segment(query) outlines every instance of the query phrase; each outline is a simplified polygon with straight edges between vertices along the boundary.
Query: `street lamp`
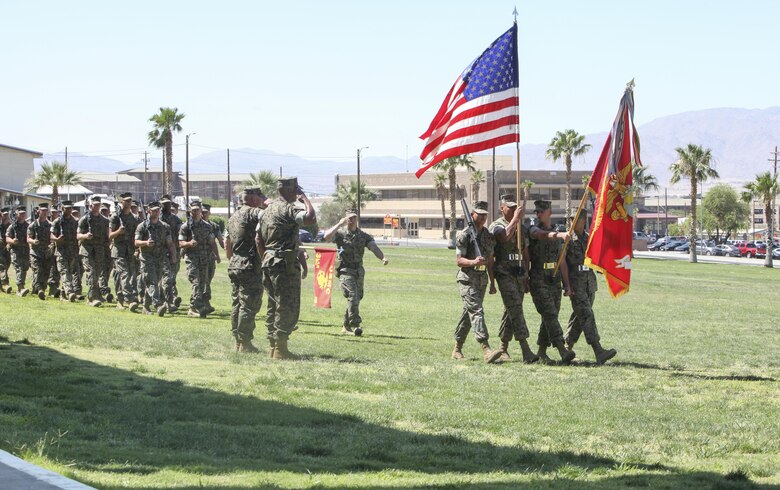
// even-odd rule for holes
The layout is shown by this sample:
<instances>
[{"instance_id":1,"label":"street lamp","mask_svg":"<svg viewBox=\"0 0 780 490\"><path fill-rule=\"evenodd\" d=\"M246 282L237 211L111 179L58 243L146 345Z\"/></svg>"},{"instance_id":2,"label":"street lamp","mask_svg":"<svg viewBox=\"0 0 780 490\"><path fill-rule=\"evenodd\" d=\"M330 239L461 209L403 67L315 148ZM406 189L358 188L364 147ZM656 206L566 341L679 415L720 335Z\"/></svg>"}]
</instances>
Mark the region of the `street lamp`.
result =
<instances>
[{"instance_id":1,"label":"street lamp","mask_svg":"<svg viewBox=\"0 0 780 490\"><path fill-rule=\"evenodd\" d=\"M360 219L361 207L361 198L360 165L360 161L361 151L370 148L367 146L363 147L357 149L357 211L358 219Z\"/></svg>"},{"instance_id":2,"label":"street lamp","mask_svg":"<svg viewBox=\"0 0 780 490\"><path fill-rule=\"evenodd\" d=\"M190 202L189 201L189 139L191 135L198 134L194 132L186 135L185 140L186 141L185 146L185 211L188 210Z\"/></svg>"}]
</instances>

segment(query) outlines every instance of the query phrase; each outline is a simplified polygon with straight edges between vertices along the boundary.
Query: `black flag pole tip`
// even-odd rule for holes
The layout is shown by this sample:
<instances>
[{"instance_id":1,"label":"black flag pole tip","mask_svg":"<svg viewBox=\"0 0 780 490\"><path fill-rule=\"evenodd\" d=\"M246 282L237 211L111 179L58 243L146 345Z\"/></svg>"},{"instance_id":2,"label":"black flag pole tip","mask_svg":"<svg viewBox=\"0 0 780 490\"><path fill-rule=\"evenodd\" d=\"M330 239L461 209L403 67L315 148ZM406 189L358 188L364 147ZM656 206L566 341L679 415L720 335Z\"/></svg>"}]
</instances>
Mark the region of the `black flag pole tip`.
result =
<instances>
[{"instance_id":1,"label":"black flag pole tip","mask_svg":"<svg viewBox=\"0 0 780 490\"><path fill-rule=\"evenodd\" d=\"M518 12L516 7L515 5L512 15L513 13L515 24L517 21Z\"/></svg>"}]
</instances>

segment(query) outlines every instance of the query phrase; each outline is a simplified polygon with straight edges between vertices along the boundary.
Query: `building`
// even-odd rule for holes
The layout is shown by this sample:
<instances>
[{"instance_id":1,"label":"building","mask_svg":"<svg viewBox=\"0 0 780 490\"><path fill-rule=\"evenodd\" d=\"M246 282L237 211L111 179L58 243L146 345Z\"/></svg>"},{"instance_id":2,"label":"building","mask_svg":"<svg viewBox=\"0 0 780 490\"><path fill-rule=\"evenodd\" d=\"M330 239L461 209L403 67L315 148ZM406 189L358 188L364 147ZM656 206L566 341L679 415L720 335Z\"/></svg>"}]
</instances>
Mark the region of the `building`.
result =
<instances>
[{"instance_id":1,"label":"building","mask_svg":"<svg viewBox=\"0 0 780 490\"><path fill-rule=\"evenodd\" d=\"M361 211L361 228L377 236L389 236L393 227L392 235L396 237L416 237L434 239L442 237L442 228L449 226L449 199L445 199L444 216L441 201L433 182L435 171L431 169L417 179L414 173L374 174L361 175L361 183L377 194L377 199L367 203ZM483 173L485 179L477 189L473 186L469 173L464 170L457 170L457 183L459 187L465 186L464 196L469 207L477 200L483 200L489 203L491 219L495 219L499 213L497 204L500 196L507 193L516 194L516 174L512 156L496 156L495 167L491 156L472 156L476 163L475 167ZM534 199L552 200L554 223L563 223L565 219L566 170L521 170L521 180L533 182L528 199L526 221L533 218L531 211ZM584 194L583 178L589 176L591 172L573 171L571 179L572 188L571 205L574 213ZM336 175L336 185L345 184L357 179L357 175ZM456 229L463 228L463 210L458 202L456 209L457 222ZM388 217L389 224L385 224Z\"/></svg>"},{"instance_id":2,"label":"building","mask_svg":"<svg viewBox=\"0 0 780 490\"><path fill-rule=\"evenodd\" d=\"M43 157L42 153L6 145L0 144L0 207L12 207L23 205L27 207L28 215L32 215L33 208L43 202L50 202L50 198L34 193L25 192L25 182L34 175L34 159Z\"/></svg>"}]
</instances>

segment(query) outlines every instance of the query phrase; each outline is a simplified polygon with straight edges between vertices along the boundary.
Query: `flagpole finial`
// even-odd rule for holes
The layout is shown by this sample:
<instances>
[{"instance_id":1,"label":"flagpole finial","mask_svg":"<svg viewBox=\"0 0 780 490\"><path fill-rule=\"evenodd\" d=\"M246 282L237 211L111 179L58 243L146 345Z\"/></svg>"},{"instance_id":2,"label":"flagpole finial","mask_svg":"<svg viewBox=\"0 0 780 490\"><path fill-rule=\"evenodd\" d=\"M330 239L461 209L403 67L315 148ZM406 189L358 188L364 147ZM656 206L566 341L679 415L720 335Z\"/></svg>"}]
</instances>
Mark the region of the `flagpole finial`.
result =
<instances>
[{"instance_id":1,"label":"flagpole finial","mask_svg":"<svg viewBox=\"0 0 780 490\"><path fill-rule=\"evenodd\" d=\"M627 84L626 87L627 90L633 90L634 86L635 88L635 82L633 77Z\"/></svg>"},{"instance_id":2,"label":"flagpole finial","mask_svg":"<svg viewBox=\"0 0 780 490\"><path fill-rule=\"evenodd\" d=\"M517 20L518 12L516 6L515 6L513 11L514 21L516 24Z\"/></svg>"}]
</instances>

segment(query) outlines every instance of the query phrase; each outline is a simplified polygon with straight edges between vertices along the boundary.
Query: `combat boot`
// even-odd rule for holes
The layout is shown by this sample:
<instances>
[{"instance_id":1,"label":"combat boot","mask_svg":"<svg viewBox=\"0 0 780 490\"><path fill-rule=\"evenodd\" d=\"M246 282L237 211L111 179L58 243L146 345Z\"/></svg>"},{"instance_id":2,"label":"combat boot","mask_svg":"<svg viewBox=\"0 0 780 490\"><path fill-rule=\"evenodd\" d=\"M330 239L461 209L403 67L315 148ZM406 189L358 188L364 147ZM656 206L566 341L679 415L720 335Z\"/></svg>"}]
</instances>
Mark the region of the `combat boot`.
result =
<instances>
[{"instance_id":1,"label":"combat boot","mask_svg":"<svg viewBox=\"0 0 780 490\"><path fill-rule=\"evenodd\" d=\"M114 296L110 292L105 296L105 300L108 304L109 303L113 302L114 298Z\"/></svg>"},{"instance_id":2,"label":"combat boot","mask_svg":"<svg viewBox=\"0 0 780 490\"><path fill-rule=\"evenodd\" d=\"M25 288L18 289L17 296L23 297L26 297L29 293L30 292L29 290Z\"/></svg>"},{"instance_id":3,"label":"combat boot","mask_svg":"<svg viewBox=\"0 0 780 490\"><path fill-rule=\"evenodd\" d=\"M273 338L269 338L269 342L271 349L269 353L269 358L273 358L274 357L274 353L276 346L276 340Z\"/></svg>"},{"instance_id":4,"label":"combat boot","mask_svg":"<svg viewBox=\"0 0 780 490\"><path fill-rule=\"evenodd\" d=\"M563 341L557 341L554 345L559 352L561 358L561 362L565 365L569 364L576 357L576 353L572 350L568 350L564 345Z\"/></svg>"},{"instance_id":5,"label":"combat boot","mask_svg":"<svg viewBox=\"0 0 780 490\"><path fill-rule=\"evenodd\" d=\"M483 360L488 364L494 363L500 359L502 354L500 350L493 351L490 347L488 342L486 341L480 343L481 347L483 351Z\"/></svg>"},{"instance_id":6,"label":"combat boot","mask_svg":"<svg viewBox=\"0 0 780 490\"><path fill-rule=\"evenodd\" d=\"M129 311L134 313L137 312L139 304L135 302L133 302L128 305L128 307Z\"/></svg>"},{"instance_id":7,"label":"combat boot","mask_svg":"<svg viewBox=\"0 0 780 490\"><path fill-rule=\"evenodd\" d=\"M144 306L142 310L142 313L146 315L152 315L156 313L154 312L146 306Z\"/></svg>"},{"instance_id":8,"label":"combat boot","mask_svg":"<svg viewBox=\"0 0 780 490\"><path fill-rule=\"evenodd\" d=\"M68 296L68 301L72 303L76 301L77 297L78 296L74 293L70 293Z\"/></svg>"},{"instance_id":9,"label":"combat boot","mask_svg":"<svg viewBox=\"0 0 780 490\"><path fill-rule=\"evenodd\" d=\"M201 316L199 312L192 308L189 308L187 312L187 316L194 317L199 317Z\"/></svg>"},{"instance_id":10,"label":"combat boot","mask_svg":"<svg viewBox=\"0 0 780 490\"><path fill-rule=\"evenodd\" d=\"M466 358L465 357L462 352L463 342L456 342L456 344L453 350L451 357L456 360L463 360Z\"/></svg>"},{"instance_id":11,"label":"combat boot","mask_svg":"<svg viewBox=\"0 0 780 490\"><path fill-rule=\"evenodd\" d=\"M288 338L277 338L275 347L273 351L273 359L280 360L296 360L300 359L300 357L291 353L288 349Z\"/></svg>"},{"instance_id":12,"label":"combat boot","mask_svg":"<svg viewBox=\"0 0 780 490\"><path fill-rule=\"evenodd\" d=\"M346 325L343 325L342 328L341 333L343 334L350 335L354 335L354 333L350 326Z\"/></svg>"},{"instance_id":13,"label":"combat boot","mask_svg":"<svg viewBox=\"0 0 780 490\"><path fill-rule=\"evenodd\" d=\"M499 350L501 354L499 359L503 362L512 360L508 352L509 342L507 341L501 340L500 346Z\"/></svg>"},{"instance_id":14,"label":"combat boot","mask_svg":"<svg viewBox=\"0 0 780 490\"><path fill-rule=\"evenodd\" d=\"M122 302L118 301L117 300L116 308L117 310L122 311L126 309L124 304Z\"/></svg>"},{"instance_id":15,"label":"combat boot","mask_svg":"<svg viewBox=\"0 0 780 490\"><path fill-rule=\"evenodd\" d=\"M254 346L250 340L244 341L237 341L236 348L237 352L242 353L257 353L261 352Z\"/></svg>"},{"instance_id":16,"label":"combat boot","mask_svg":"<svg viewBox=\"0 0 780 490\"><path fill-rule=\"evenodd\" d=\"M88 305L94 307L101 307L102 305L103 304L101 300L97 299L96 299L88 302Z\"/></svg>"},{"instance_id":17,"label":"combat boot","mask_svg":"<svg viewBox=\"0 0 780 490\"><path fill-rule=\"evenodd\" d=\"M85 296L82 294L76 294L76 300L81 301L85 300Z\"/></svg>"},{"instance_id":18,"label":"combat boot","mask_svg":"<svg viewBox=\"0 0 780 490\"><path fill-rule=\"evenodd\" d=\"M49 290L48 295L53 298L58 299L60 296L59 288L58 290L54 285L49 285Z\"/></svg>"},{"instance_id":19,"label":"combat boot","mask_svg":"<svg viewBox=\"0 0 780 490\"><path fill-rule=\"evenodd\" d=\"M358 326L354 330L354 335L358 337L362 336L363 330L362 328Z\"/></svg>"},{"instance_id":20,"label":"combat boot","mask_svg":"<svg viewBox=\"0 0 780 490\"><path fill-rule=\"evenodd\" d=\"M2 290L7 294L12 294L13 292L13 288L9 285L5 285L7 286L3 286Z\"/></svg>"},{"instance_id":21,"label":"combat boot","mask_svg":"<svg viewBox=\"0 0 780 490\"><path fill-rule=\"evenodd\" d=\"M599 344L601 343L597 341L590 346L592 347L598 363L600 365L613 358L618 352L614 349L605 349Z\"/></svg>"},{"instance_id":22,"label":"combat boot","mask_svg":"<svg viewBox=\"0 0 780 490\"><path fill-rule=\"evenodd\" d=\"M173 305L174 307L178 309L180 306L182 302L182 298L177 296L174 298Z\"/></svg>"},{"instance_id":23,"label":"combat boot","mask_svg":"<svg viewBox=\"0 0 780 490\"><path fill-rule=\"evenodd\" d=\"M519 343L521 347L523 358L523 363L530 364L538 362L540 359L540 357L533 353L528 343L527 339L520 339Z\"/></svg>"},{"instance_id":24,"label":"combat boot","mask_svg":"<svg viewBox=\"0 0 780 490\"><path fill-rule=\"evenodd\" d=\"M163 317L164 316L167 309L166 305L164 304L158 307L157 306L156 312L159 317Z\"/></svg>"},{"instance_id":25,"label":"combat boot","mask_svg":"<svg viewBox=\"0 0 780 490\"><path fill-rule=\"evenodd\" d=\"M553 364L553 363L552 359L548 356L546 352L547 351L547 347L545 344L544 346L540 345L536 357L538 357L539 361L544 364L549 365Z\"/></svg>"},{"instance_id":26,"label":"combat boot","mask_svg":"<svg viewBox=\"0 0 780 490\"><path fill-rule=\"evenodd\" d=\"M215 308L211 305L210 301L206 301L203 310L205 310L206 314L210 314L214 312L215 312Z\"/></svg>"},{"instance_id":27,"label":"combat boot","mask_svg":"<svg viewBox=\"0 0 780 490\"><path fill-rule=\"evenodd\" d=\"M38 298L41 300L46 300L46 292L43 290L39 290L37 293Z\"/></svg>"}]
</instances>

